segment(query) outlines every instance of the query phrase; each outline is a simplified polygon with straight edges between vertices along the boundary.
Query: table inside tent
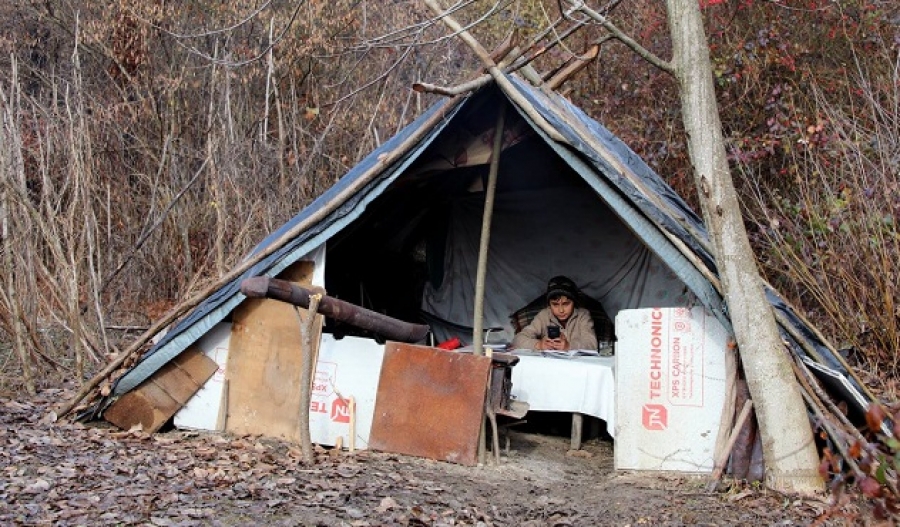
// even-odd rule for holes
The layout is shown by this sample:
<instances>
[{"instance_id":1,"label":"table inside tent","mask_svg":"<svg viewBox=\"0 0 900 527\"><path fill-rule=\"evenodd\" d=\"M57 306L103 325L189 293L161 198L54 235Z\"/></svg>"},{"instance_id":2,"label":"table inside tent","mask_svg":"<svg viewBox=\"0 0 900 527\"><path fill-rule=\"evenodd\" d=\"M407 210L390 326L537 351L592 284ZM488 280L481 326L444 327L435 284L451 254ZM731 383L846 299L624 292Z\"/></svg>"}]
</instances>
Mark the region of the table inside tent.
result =
<instances>
[{"instance_id":1,"label":"table inside tent","mask_svg":"<svg viewBox=\"0 0 900 527\"><path fill-rule=\"evenodd\" d=\"M512 370L512 387L511 394L515 399L528 403L530 411L564 412L573 414L573 419L577 421L584 415L596 417L606 422L608 434L615 436L615 356L602 356L566 357L548 352L515 351L521 359ZM573 435L572 448L580 447L580 426L577 439Z\"/></svg>"}]
</instances>

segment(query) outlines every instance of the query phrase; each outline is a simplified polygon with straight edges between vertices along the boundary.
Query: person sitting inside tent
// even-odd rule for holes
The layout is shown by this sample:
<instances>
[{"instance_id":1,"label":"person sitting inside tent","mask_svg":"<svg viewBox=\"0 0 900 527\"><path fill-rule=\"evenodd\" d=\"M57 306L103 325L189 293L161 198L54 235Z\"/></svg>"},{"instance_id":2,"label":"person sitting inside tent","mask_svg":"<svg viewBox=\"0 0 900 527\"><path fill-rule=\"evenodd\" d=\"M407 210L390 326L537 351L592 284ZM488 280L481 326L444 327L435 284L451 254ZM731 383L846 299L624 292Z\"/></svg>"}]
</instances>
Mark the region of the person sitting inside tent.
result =
<instances>
[{"instance_id":1,"label":"person sitting inside tent","mask_svg":"<svg viewBox=\"0 0 900 527\"><path fill-rule=\"evenodd\" d=\"M549 280L546 293L547 306L538 313L531 322L515 335L511 345L511 349L527 349L561 351L575 349L598 350L598 341L594 329L594 323L589 311L577 305L578 288L572 280L564 276L557 276Z\"/></svg>"}]
</instances>

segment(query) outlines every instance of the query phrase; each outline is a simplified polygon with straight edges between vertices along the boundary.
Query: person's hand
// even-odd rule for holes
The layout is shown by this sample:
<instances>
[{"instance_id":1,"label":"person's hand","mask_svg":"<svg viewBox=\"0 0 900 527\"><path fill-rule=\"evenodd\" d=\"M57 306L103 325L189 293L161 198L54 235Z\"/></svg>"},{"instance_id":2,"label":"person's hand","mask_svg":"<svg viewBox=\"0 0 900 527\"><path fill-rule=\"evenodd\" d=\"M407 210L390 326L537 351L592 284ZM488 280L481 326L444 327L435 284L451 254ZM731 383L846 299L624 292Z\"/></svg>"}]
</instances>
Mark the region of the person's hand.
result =
<instances>
[{"instance_id":1,"label":"person's hand","mask_svg":"<svg viewBox=\"0 0 900 527\"><path fill-rule=\"evenodd\" d=\"M554 351L565 351L569 349L569 343L565 335L566 334L561 333L559 338L555 339L550 339L546 337L542 338L540 343L541 349L545 350Z\"/></svg>"},{"instance_id":2,"label":"person's hand","mask_svg":"<svg viewBox=\"0 0 900 527\"><path fill-rule=\"evenodd\" d=\"M561 333L559 338L551 340L552 344L552 349L556 351L565 351L569 349L570 345L564 333Z\"/></svg>"}]
</instances>

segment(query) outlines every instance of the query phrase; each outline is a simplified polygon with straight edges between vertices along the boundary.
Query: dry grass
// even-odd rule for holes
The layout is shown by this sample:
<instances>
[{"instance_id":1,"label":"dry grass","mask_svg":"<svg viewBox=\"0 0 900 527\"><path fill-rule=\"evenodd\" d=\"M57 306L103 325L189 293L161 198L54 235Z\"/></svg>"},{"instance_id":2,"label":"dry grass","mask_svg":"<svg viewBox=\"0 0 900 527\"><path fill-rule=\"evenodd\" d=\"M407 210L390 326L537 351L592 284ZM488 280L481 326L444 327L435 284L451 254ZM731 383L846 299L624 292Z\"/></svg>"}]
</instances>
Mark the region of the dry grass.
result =
<instances>
[{"instance_id":1,"label":"dry grass","mask_svg":"<svg viewBox=\"0 0 900 527\"><path fill-rule=\"evenodd\" d=\"M832 339L849 353L888 397L896 398L898 387L895 380L900 372L900 284L900 136L900 77L890 54L886 54L887 71L893 71L893 78L873 78L860 69L851 84L857 86L854 106L839 105L818 86L811 91L820 113L817 124L809 126L807 136L795 152L796 172L792 194L758 187L756 207L763 212L756 219L763 263L777 285L810 313Z\"/></svg>"}]
</instances>

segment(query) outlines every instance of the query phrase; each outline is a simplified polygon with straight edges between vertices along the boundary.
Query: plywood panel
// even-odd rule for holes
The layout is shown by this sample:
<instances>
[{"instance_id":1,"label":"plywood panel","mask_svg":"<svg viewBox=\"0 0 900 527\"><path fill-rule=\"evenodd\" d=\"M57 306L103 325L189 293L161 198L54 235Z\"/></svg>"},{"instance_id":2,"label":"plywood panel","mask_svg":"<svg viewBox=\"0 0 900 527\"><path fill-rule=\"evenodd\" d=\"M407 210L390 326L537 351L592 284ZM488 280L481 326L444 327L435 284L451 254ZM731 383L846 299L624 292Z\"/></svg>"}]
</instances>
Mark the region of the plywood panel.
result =
<instances>
[{"instance_id":1,"label":"plywood panel","mask_svg":"<svg viewBox=\"0 0 900 527\"><path fill-rule=\"evenodd\" d=\"M477 357L470 354L450 352L422 346L388 342L385 346L385 353L378 388L369 446L376 450L411 455L469 465L476 465L478 439L484 414L484 402L491 362L486 356Z\"/></svg>"},{"instance_id":2,"label":"plywood panel","mask_svg":"<svg viewBox=\"0 0 900 527\"><path fill-rule=\"evenodd\" d=\"M195 347L190 347L133 390L120 398L104 412L104 419L126 431L139 424L145 432L152 433L158 430L189 400L218 369L218 365Z\"/></svg>"},{"instance_id":3,"label":"plywood panel","mask_svg":"<svg viewBox=\"0 0 900 527\"><path fill-rule=\"evenodd\" d=\"M299 437L299 424L301 381L303 351L300 322L294 307L286 303L269 299L246 299L234 312L227 374L228 384L228 410L225 427L227 431L239 434L257 434L297 441ZM314 266L312 262L297 262L278 277L303 285L310 285ZM318 316L313 332L312 341L318 343L321 332L321 316ZM301 310L305 321L308 312Z\"/></svg>"}]
</instances>

